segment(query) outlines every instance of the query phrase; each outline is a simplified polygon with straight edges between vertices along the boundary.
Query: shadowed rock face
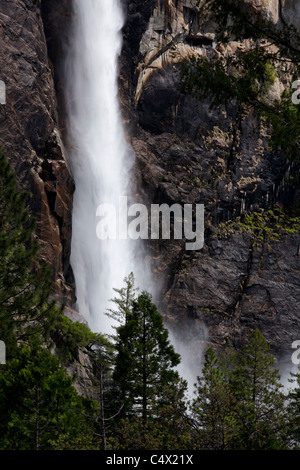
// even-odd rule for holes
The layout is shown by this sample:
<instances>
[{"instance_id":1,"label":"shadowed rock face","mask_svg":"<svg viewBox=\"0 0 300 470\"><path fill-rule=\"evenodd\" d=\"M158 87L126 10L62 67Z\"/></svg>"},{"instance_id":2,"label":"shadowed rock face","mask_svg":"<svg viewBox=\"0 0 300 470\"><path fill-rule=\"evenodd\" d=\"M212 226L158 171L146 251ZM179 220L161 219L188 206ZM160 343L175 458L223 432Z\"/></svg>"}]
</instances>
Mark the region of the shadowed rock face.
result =
<instances>
[{"instance_id":1,"label":"shadowed rock face","mask_svg":"<svg viewBox=\"0 0 300 470\"><path fill-rule=\"evenodd\" d=\"M140 22L145 29L139 43L139 50L130 43L132 23L130 18L124 29L125 40L121 71L121 83L129 85L121 87L121 96L132 137L132 143L136 153L137 175L144 200L153 203L204 203L206 211L206 243L201 252L186 252L183 243L172 241L151 242L148 247L152 255L154 276L161 288L160 308L179 341L186 344L197 360L201 359L201 352L209 343L221 349L228 344L241 345L251 328L259 327L279 357L291 357L291 343L298 338L300 289L299 235L290 235L266 248L252 246L251 239L244 234L233 234L226 240L218 240L214 235L218 223L237 218L244 210L250 211L276 203L286 204L298 197L297 191L285 183L285 175L289 168L283 155L269 152L263 129L257 130L256 118L251 115L239 119L233 104L213 111L209 107L209 102L198 103L193 97L182 94L176 64L182 57L202 55L211 57L234 53L243 44L236 42L218 46L214 41L214 25L210 24L201 29L198 9L192 0L175 2L157 1L147 24ZM249 0L250 4L260 5L267 16L280 25L285 21L291 21L296 12L294 2L263 1L255 2ZM133 18L144 18L143 6L129 2L129 8L134 8ZM271 92L273 97L279 96L283 85L277 80Z\"/></svg>"},{"instance_id":2,"label":"shadowed rock face","mask_svg":"<svg viewBox=\"0 0 300 470\"><path fill-rule=\"evenodd\" d=\"M8 1L2 0L0 11L0 78L6 83L7 97L7 104L0 107L0 145L4 148L16 171L20 187L29 193L28 204L31 211L38 221L37 232L41 247L40 257L52 266L56 292L60 296L68 298L72 297L72 273L69 263L71 228L71 215L73 184L67 165L58 124L56 97L45 38L39 3L31 0L25 1L18 0Z\"/></svg>"},{"instance_id":3,"label":"shadowed rock face","mask_svg":"<svg viewBox=\"0 0 300 470\"><path fill-rule=\"evenodd\" d=\"M278 10L281 16L282 21L285 21L287 24L292 25L299 31L300 25L300 6L299 2L292 0L279 0L278 3Z\"/></svg>"},{"instance_id":4,"label":"shadowed rock face","mask_svg":"<svg viewBox=\"0 0 300 470\"><path fill-rule=\"evenodd\" d=\"M152 0L146 2L123 0L128 19L124 27L124 43L120 66L120 96L129 137L136 153L135 177L138 187L137 198L148 203L204 203L206 212L206 232L204 249L198 252L185 252L184 241L151 241L148 245L154 275L160 290L159 305L167 323L183 343L187 344L196 361L201 359L200 351L210 343L220 349L229 344L240 345L251 328L259 327L278 355L291 354L291 343L298 339L300 290L299 235L289 235L265 248L253 247L249 235L234 232L228 239L220 240L214 234L219 223L239 216L242 211L265 207L276 201L285 203L297 198L297 190L288 186L285 177L289 168L283 156L269 152L263 129L258 130L254 115L250 115L239 119L234 105L211 111L208 101L200 103L181 91L176 64L181 58L201 54L209 57L234 53L241 44L236 42L225 46L215 44L214 25L208 23L203 31L200 27L201 21L195 0L162 1ZM0 12L0 78L7 83L7 106L0 106L0 140L16 170L20 185L30 191L29 206L39 220L37 233L42 247L41 254L53 267L57 291L72 303L72 274L69 262L71 231L71 212L73 185L61 136L66 144L64 129L63 77L62 68L65 45L70 38L71 0L44 0L41 7L38 1L2 0ZM266 14L279 24L284 21L293 22L299 13L294 1L254 1L265 9ZM283 85L277 81L271 93L277 97Z\"/></svg>"}]
</instances>

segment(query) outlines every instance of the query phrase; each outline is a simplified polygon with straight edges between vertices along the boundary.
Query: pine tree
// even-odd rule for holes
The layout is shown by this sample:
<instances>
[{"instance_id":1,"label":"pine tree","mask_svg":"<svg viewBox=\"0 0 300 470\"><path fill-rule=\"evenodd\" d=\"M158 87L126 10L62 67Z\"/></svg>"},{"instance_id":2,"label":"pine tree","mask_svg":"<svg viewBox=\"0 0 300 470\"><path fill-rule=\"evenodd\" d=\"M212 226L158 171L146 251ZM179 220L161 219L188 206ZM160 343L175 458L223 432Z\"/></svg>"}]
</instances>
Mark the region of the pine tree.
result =
<instances>
[{"instance_id":1,"label":"pine tree","mask_svg":"<svg viewBox=\"0 0 300 470\"><path fill-rule=\"evenodd\" d=\"M199 449L214 450L227 450L233 448L236 432L236 418L234 412L234 396L228 382L228 370L223 361L219 359L213 349L209 348L206 352L205 357L205 361L201 376L197 378L196 390L195 392L196 396L192 403L192 422L195 433L195 441Z\"/></svg>"},{"instance_id":2,"label":"pine tree","mask_svg":"<svg viewBox=\"0 0 300 470\"><path fill-rule=\"evenodd\" d=\"M50 269L38 260L38 243L33 234L35 226L35 222L26 209L26 194L18 192L16 177L4 153L0 149L0 339L6 343L8 358L19 341L24 341L37 334L47 336L57 314L57 310L53 302L49 302L52 285Z\"/></svg>"},{"instance_id":3,"label":"pine tree","mask_svg":"<svg viewBox=\"0 0 300 470\"><path fill-rule=\"evenodd\" d=\"M206 354L206 359L202 375L198 380L196 396L192 404L193 418L193 423L197 433L196 441L201 449L228 450L276 450L286 448L286 419L285 400L278 370L274 366L274 358L265 339L259 330L255 330L249 334L248 343L239 351L229 351L219 359L213 350L209 349Z\"/></svg>"},{"instance_id":4,"label":"pine tree","mask_svg":"<svg viewBox=\"0 0 300 470\"><path fill-rule=\"evenodd\" d=\"M291 373L290 382L294 385L289 391L287 398L287 412L288 414L286 430L288 444L290 449L294 449L299 450L300 448L300 373Z\"/></svg>"},{"instance_id":5,"label":"pine tree","mask_svg":"<svg viewBox=\"0 0 300 470\"><path fill-rule=\"evenodd\" d=\"M84 400L78 395L69 376L49 350L37 345L30 347L24 344L18 348L15 354L15 358L10 360L6 368L0 376L0 412L1 416L0 429L1 438L0 447L3 450L46 450L55 448L55 443L65 439L69 443L83 432L88 436L90 432L85 416Z\"/></svg>"},{"instance_id":6,"label":"pine tree","mask_svg":"<svg viewBox=\"0 0 300 470\"><path fill-rule=\"evenodd\" d=\"M273 356L270 352L270 347L260 331L256 329L249 336L248 342L236 355L234 361L234 367L230 375L230 384L236 401L235 412L238 421L239 437L239 441L238 446L247 450L278 449L284 447L284 441L283 436L286 418L283 394L279 371L274 366L275 361Z\"/></svg>"},{"instance_id":7,"label":"pine tree","mask_svg":"<svg viewBox=\"0 0 300 470\"><path fill-rule=\"evenodd\" d=\"M170 433L171 415L182 431L185 411L184 396L186 389L186 383L181 380L175 368L180 363L180 358L169 341L167 329L163 326L163 320L148 292L143 292L132 302L132 308L127 317L127 322L117 328L117 336L116 347L117 355L113 378L119 402L123 406L120 418L122 418L117 433L123 428L122 435L127 435L128 427L134 427L144 430L138 437L135 433L136 441L130 433L130 445L136 445L140 448L145 448L148 439L153 439L156 443L164 433L165 440ZM171 395L173 399L173 407L170 401ZM153 434L149 435L149 429L153 430ZM174 423L173 431L177 428Z\"/></svg>"},{"instance_id":8,"label":"pine tree","mask_svg":"<svg viewBox=\"0 0 300 470\"><path fill-rule=\"evenodd\" d=\"M108 309L106 313L107 316L115 321L118 325L126 324L127 320L132 308L133 302L136 297L136 293L139 289L135 287L135 281L134 274L131 272L128 276L124 278L125 287L119 289L115 288L113 290L119 295L110 300L116 305L116 309Z\"/></svg>"},{"instance_id":9,"label":"pine tree","mask_svg":"<svg viewBox=\"0 0 300 470\"><path fill-rule=\"evenodd\" d=\"M140 414L145 424L151 411L149 408L150 400L155 396L159 397L161 389L164 384L168 384L178 378L178 373L173 369L180 363L180 357L175 351L168 338L168 332L164 326L162 318L148 293L144 292L133 302L133 307L126 324L118 327L118 341L116 345L117 354L116 367L114 373L114 379L120 386L121 396L125 403L125 409L131 412Z\"/></svg>"}]
</instances>

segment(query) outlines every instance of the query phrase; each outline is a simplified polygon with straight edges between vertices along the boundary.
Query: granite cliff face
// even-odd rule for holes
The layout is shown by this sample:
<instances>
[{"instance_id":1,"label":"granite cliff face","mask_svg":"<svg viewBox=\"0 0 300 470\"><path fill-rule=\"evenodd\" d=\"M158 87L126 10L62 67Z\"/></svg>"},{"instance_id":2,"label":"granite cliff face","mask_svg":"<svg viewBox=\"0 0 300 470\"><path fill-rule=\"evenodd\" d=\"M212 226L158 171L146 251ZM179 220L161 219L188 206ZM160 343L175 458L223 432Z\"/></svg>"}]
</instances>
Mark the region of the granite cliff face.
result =
<instances>
[{"instance_id":1,"label":"granite cliff face","mask_svg":"<svg viewBox=\"0 0 300 470\"><path fill-rule=\"evenodd\" d=\"M56 293L61 298L70 299L72 295L72 272L69 262L71 231L71 216L73 184L67 163L58 123L57 104L52 72L48 57L48 53L40 7L40 3L33 0L24 1L18 0L12 1L1 0L0 12L0 78L5 82L7 92L6 105L0 107L0 145L4 148L16 171L20 187L29 193L28 204L32 213L37 219L37 234L41 247L40 256L52 267Z\"/></svg>"},{"instance_id":2,"label":"granite cliff face","mask_svg":"<svg viewBox=\"0 0 300 470\"><path fill-rule=\"evenodd\" d=\"M299 257L300 235L287 235L267 249L262 257L261 247L254 247L248 234L234 233L223 241L214 236L219 222L237 218L244 210L250 211L278 201L282 204L299 196L296 189L287 185L289 166L281 155L270 152L263 129L257 130L255 118L251 115L238 119L235 107L231 105L212 112L208 102L199 102L181 91L176 64L181 58L200 54L209 57L234 53L242 44L233 41L225 47L215 41L214 24L208 24L203 28L195 0L150 0L146 2L123 0L128 20L124 28L124 43L120 66L120 94L125 122L136 156L135 176L139 189L137 197L148 203L205 203L206 231L204 249L196 252L185 252L184 242L160 241L149 243L148 247L155 277L160 289L160 308L179 341L189 346L191 354L198 360L204 347L211 343L220 348L232 343L238 347L251 328L259 327L278 355L290 357L292 342L298 339L300 292L300 262ZM1 79L7 83L8 101L6 107L0 107L0 142L13 162L21 186L30 191L29 206L39 221L37 233L42 245L41 255L53 268L57 291L72 304L73 296L72 271L69 262L71 231L71 213L73 185L63 144L68 145L64 137L63 70L64 45L67 40L71 16L71 0L44 0L40 3L32 0L2 0L0 9ZM257 5L275 22L299 25L300 9L293 0L248 1ZM277 80L271 92L277 97L284 85Z\"/></svg>"},{"instance_id":3,"label":"granite cliff face","mask_svg":"<svg viewBox=\"0 0 300 470\"><path fill-rule=\"evenodd\" d=\"M186 252L183 246L173 242L152 243L151 247L157 281L163 280L161 309L173 331L177 331L177 340L188 345L192 357L210 343L221 348L228 344L240 345L251 328L259 327L279 357L291 357L291 343L297 339L299 322L300 282L299 235L285 236L281 242L275 243L261 255L261 246L253 249L250 237L235 233L226 240L218 240L214 235L219 222L234 219L243 212L265 207L275 202L286 203L299 196L295 189L285 184L290 169L283 156L269 151L264 129L258 130L254 116L249 115L239 120L233 104L213 112L209 107L209 102L200 102L181 92L176 63L182 58L198 55L209 57L232 54L245 44L233 41L226 46L216 43L213 23L202 26L196 2L192 0L175 1L157 1L152 7L151 15L140 3L128 2L129 21L124 30L125 41L121 72L122 98L136 155L140 187L144 189L144 197L155 203L204 203L206 211L206 242L202 252ZM285 22L299 26L300 10L293 1L268 1L254 2L249 0L249 4L263 9L264 13L279 25ZM271 91L271 97L279 96L285 84L277 80ZM132 29L132 21L137 28Z\"/></svg>"}]
</instances>

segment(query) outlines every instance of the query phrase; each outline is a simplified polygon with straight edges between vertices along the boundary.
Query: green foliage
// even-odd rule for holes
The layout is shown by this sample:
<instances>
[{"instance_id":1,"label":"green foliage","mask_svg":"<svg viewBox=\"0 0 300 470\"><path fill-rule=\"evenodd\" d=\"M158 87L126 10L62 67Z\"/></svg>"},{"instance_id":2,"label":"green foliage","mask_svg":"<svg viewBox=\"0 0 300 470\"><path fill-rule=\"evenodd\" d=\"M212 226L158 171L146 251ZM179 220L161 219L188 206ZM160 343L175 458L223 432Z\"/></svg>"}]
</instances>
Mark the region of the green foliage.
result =
<instances>
[{"instance_id":1,"label":"green foliage","mask_svg":"<svg viewBox=\"0 0 300 470\"><path fill-rule=\"evenodd\" d=\"M270 348L265 339L259 330L254 330L249 336L249 341L241 350L235 358L235 366L230 376L230 384L236 398L237 404L235 407L239 422L239 433L238 438L239 446L248 450L267 449L277 449L284 448L283 432L285 421L284 396L281 385L279 372L275 367L274 357L270 352Z\"/></svg>"},{"instance_id":2,"label":"green foliage","mask_svg":"<svg viewBox=\"0 0 300 470\"><path fill-rule=\"evenodd\" d=\"M0 339L6 342L8 356L12 353L18 341L28 341L37 334L46 336L59 312L53 302L49 302L52 285L50 269L38 260L38 244L33 235L35 224L26 209L26 194L21 194L18 190L15 176L4 153L0 150Z\"/></svg>"},{"instance_id":3,"label":"green foliage","mask_svg":"<svg viewBox=\"0 0 300 470\"><path fill-rule=\"evenodd\" d=\"M285 234L295 234L299 232L300 228L300 218L289 214L277 205L272 208L267 210L263 209L248 213L243 214L234 221L230 221L219 225L215 235L219 238L226 238L232 234L238 232L243 233L249 233L252 237L255 245L274 242L280 241Z\"/></svg>"},{"instance_id":4,"label":"green foliage","mask_svg":"<svg viewBox=\"0 0 300 470\"><path fill-rule=\"evenodd\" d=\"M125 286L119 289L114 288L114 291L119 295L110 300L116 304L116 309L109 309L106 313L107 316L112 319L119 324L126 324L127 318L130 314L134 299L135 299L135 294L139 289L134 287L135 282L134 275L132 272L124 279Z\"/></svg>"},{"instance_id":5,"label":"green foliage","mask_svg":"<svg viewBox=\"0 0 300 470\"><path fill-rule=\"evenodd\" d=\"M141 418L136 416L129 418L122 418L114 432L108 441L109 449L116 450L167 450L171 451L182 450L188 450L193 449L193 442L189 427L184 422L182 426L178 426L178 421L176 421L176 429L172 428L170 425L166 427L165 423L161 422L158 420L150 420L145 424Z\"/></svg>"},{"instance_id":6,"label":"green foliage","mask_svg":"<svg viewBox=\"0 0 300 470\"><path fill-rule=\"evenodd\" d=\"M168 332L164 326L162 318L148 293L144 292L133 302L132 310L128 316L126 324L116 328L118 333L116 347L117 352L116 365L113 377L119 389L120 400L124 403L124 412L142 414L145 423L151 413L150 402L156 395L158 400L162 386L177 379L178 375L174 368L180 363L180 358L169 341Z\"/></svg>"},{"instance_id":7,"label":"green foliage","mask_svg":"<svg viewBox=\"0 0 300 470\"><path fill-rule=\"evenodd\" d=\"M90 383L90 389L97 403L97 408L95 416L97 435L99 436L100 448L106 451L107 447L107 436L108 430L112 427L114 418L118 415L118 411L115 412L116 397L114 395L114 385L112 377L115 364L115 347L108 338L99 334L91 349L89 351L89 355L92 365L92 369L88 372Z\"/></svg>"},{"instance_id":8,"label":"green foliage","mask_svg":"<svg viewBox=\"0 0 300 470\"><path fill-rule=\"evenodd\" d=\"M293 386L290 390L288 395L288 399L287 408L289 419L287 423L287 431L289 448L299 450L300 448L300 374L298 370L298 373L291 373L290 381Z\"/></svg>"},{"instance_id":9,"label":"green foliage","mask_svg":"<svg viewBox=\"0 0 300 470\"><path fill-rule=\"evenodd\" d=\"M285 427L287 418L284 403L284 395L281 389L279 372L274 367L274 358L265 339L258 330L254 330L249 336L247 344L239 351L231 353L219 359L211 348L207 352L202 377L198 378L197 393L192 405L195 427L198 432L198 444L200 448L220 450L256 450L271 449L276 450L285 448Z\"/></svg>"},{"instance_id":10,"label":"green foliage","mask_svg":"<svg viewBox=\"0 0 300 470\"><path fill-rule=\"evenodd\" d=\"M186 415L186 404L184 400L186 389L186 383L180 379L175 367L179 364L180 358L169 341L168 332L164 326L162 317L158 311L150 296L147 292L142 292L137 298L133 295L135 283L131 283L125 299L131 298L130 308L126 310L126 316L121 324L116 330L115 344L116 352L115 367L113 373L113 394L116 400L116 424L113 428L113 434L108 440L110 446L133 449L140 448L177 448L184 446L190 437L185 419ZM124 291L120 291L119 295L123 298ZM128 278L125 282L128 288Z\"/></svg>"},{"instance_id":11,"label":"green foliage","mask_svg":"<svg viewBox=\"0 0 300 470\"><path fill-rule=\"evenodd\" d=\"M0 376L0 390L1 438L0 449L5 450L47 450L52 448L51 441L55 441L56 438L68 435L69 439L74 438L84 429L89 434L84 418L84 410L83 401L76 392L72 384L72 380L49 350L42 347L30 348L24 344L16 352L16 357L8 363L7 367Z\"/></svg>"},{"instance_id":12,"label":"green foliage","mask_svg":"<svg viewBox=\"0 0 300 470\"><path fill-rule=\"evenodd\" d=\"M57 450L61 449L76 450L76 445L80 449L86 450L98 448L106 450L106 434L113 411L115 398L112 391L112 372L115 360L115 347L107 337L99 333L93 333L84 323L74 322L62 314L52 330L51 335L54 341L56 348L56 356L60 358L64 363L71 363L77 360L79 351L82 351L86 358L85 374L86 378L85 383L85 387L90 397L93 397L93 408L90 413L89 419L94 426L94 431L95 435L79 435L74 442L70 435L60 436L59 440L52 441L53 445Z\"/></svg>"},{"instance_id":13,"label":"green foliage","mask_svg":"<svg viewBox=\"0 0 300 470\"><path fill-rule=\"evenodd\" d=\"M89 348L96 343L98 339L98 335L92 332L91 331L86 324L78 322L74 322L61 312L51 330L51 336L57 348L57 353L62 360L72 359L76 354L79 349Z\"/></svg>"},{"instance_id":14,"label":"green foliage","mask_svg":"<svg viewBox=\"0 0 300 470\"><path fill-rule=\"evenodd\" d=\"M236 0L210 0L206 2L199 2L203 27L207 21L214 21L216 25L216 39L219 44L225 44L232 40L241 41L242 45L235 53L220 57L216 55L214 59L201 57L183 61L180 65L181 74L185 90L200 100L209 99L212 107L218 107L232 102L236 104L237 110L241 114L253 109L262 122L270 126L271 132L270 146L274 149L282 149L290 159L299 158L300 112L300 107L292 103L292 90L289 85L283 92L280 99L272 100L268 93L277 76L282 76L287 84L300 77L300 36L293 26L284 25L280 28L265 17L258 6Z\"/></svg>"},{"instance_id":15,"label":"green foliage","mask_svg":"<svg viewBox=\"0 0 300 470\"><path fill-rule=\"evenodd\" d=\"M186 387L182 380L178 378L170 384L164 384L161 388L160 392L155 394L150 400L152 412L146 421L138 414L132 414L122 418L114 428L112 433L108 441L110 449L131 450L139 449L152 450L164 449L162 450L192 449L194 444L189 421L186 411L185 395ZM156 399L159 394L162 399L158 402Z\"/></svg>"},{"instance_id":16,"label":"green foliage","mask_svg":"<svg viewBox=\"0 0 300 470\"><path fill-rule=\"evenodd\" d=\"M66 434L58 436L56 440L50 441L51 446L51 450L57 451L61 450L66 451L77 451L84 450L86 451L91 450L95 451L101 449L101 439L94 435L83 430L83 431L79 432L75 438L71 434Z\"/></svg>"},{"instance_id":17,"label":"green foliage","mask_svg":"<svg viewBox=\"0 0 300 470\"><path fill-rule=\"evenodd\" d=\"M17 450L52 449L57 441L67 440L70 444L83 430L88 437L90 427L83 416L87 411L85 406L91 406L90 401L82 399L77 393L73 385L73 381L50 350L53 345L53 336L59 340L58 352L70 355L74 353L75 348L82 348L93 340L93 334L83 325L73 324L62 313L63 308L59 308L49 299L52 292L52 274L49 268L39 260L39 245L34 235L35 223L26 208L27 195L19 192L15 175L5 155L1 149L0 154L0 339L5 342L7 350L7 364L0 367L0 448Z\"/></svg>"},{"instance_id":18,"label":"green foliage","mask_svg":"<svg viewBox=\"0 0 300 470\"><path fill-rule=\"evenodd\" d=\"M205 362L202 372L202 376L197 378L197 383L196 396L192 403L192 414L194 421L194 427L196 431L195 440L198 444L200 448L211 450L225 450L231 447L236 435L237 425L237 419L231 411L235 403L233 394L229 386L226 367L218 358L212 347L206 351Z\"/></svg>"}]
</instances>

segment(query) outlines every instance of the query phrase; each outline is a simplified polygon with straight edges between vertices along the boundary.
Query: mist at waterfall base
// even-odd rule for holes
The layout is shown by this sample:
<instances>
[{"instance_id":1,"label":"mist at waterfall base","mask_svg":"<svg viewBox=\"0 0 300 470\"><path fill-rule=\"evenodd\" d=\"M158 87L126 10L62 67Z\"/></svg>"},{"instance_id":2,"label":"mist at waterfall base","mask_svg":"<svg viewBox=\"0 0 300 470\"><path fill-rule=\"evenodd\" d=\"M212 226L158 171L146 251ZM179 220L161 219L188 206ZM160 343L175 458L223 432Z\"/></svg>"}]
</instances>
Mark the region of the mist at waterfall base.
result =
<instances>
[{"instance_id":1,"label":"mist at waterfall base","mask_svg":"<svg viewBox=\"0 0 300 470\"><path fill-rule=\"evenodd\" d=\"M126 139L124 132L119 105L118 90L118 61L122 46L122 37L121 30L124 23L124 14L119 0L73 0L73 24L71 38L65 63L66 91L66 103L68 119L68 140L71 144L70 166L74 177L76 189L73 202L71 260L76 285L77 309L86 319L91 329L105 333L112 333L111 320L104 315L105 311L113 306L108 300L115 296L113 288L123 288L123 278L133 271L143 287L148 285L150 277L143 261L144 255L141 244L135 240L98 240L96 233L96 227L99 220L96 216L97 207L101 204L110 204L118 207L119 197L131 195L131 171L134 161L134 154Z\"/></svg>"}]
</instances>

